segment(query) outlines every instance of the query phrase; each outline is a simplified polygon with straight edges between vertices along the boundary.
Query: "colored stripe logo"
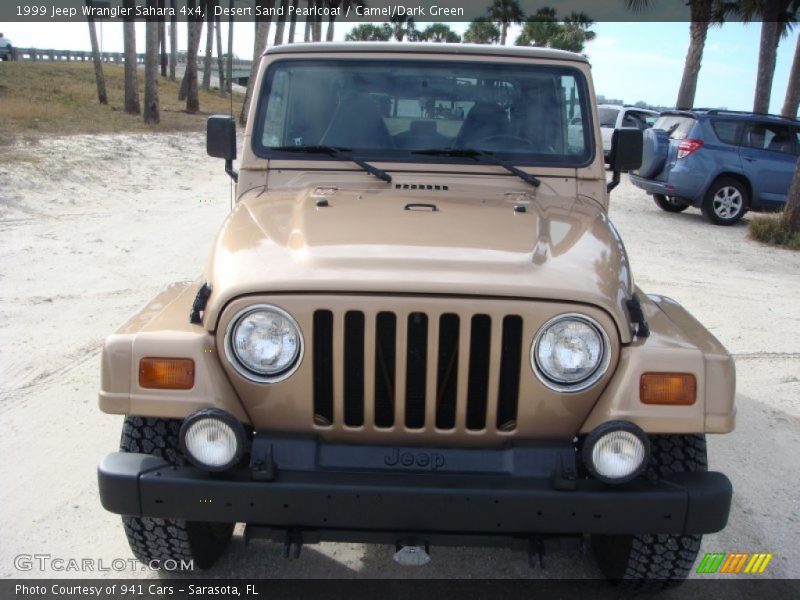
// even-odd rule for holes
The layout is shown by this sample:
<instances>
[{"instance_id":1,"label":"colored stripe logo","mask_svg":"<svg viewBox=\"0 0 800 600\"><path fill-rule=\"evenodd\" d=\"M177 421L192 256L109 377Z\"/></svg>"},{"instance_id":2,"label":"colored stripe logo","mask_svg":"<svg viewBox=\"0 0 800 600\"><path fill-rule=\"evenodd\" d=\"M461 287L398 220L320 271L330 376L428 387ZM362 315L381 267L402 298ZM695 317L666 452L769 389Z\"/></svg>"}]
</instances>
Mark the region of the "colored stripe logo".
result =
<instances>
[{"instance_id":1,"label":"colored stripe logo","mask_svg":"<svg viewBox=\"0 0 800 600\"><path fill-rule=\"evenodd\" d=\"M704 557L697 568L696 572L700 574L712 574L716 573L727 574L759 574L764 572L773 557L773 553L706 553Z\"/></svg>"}]
</instances>

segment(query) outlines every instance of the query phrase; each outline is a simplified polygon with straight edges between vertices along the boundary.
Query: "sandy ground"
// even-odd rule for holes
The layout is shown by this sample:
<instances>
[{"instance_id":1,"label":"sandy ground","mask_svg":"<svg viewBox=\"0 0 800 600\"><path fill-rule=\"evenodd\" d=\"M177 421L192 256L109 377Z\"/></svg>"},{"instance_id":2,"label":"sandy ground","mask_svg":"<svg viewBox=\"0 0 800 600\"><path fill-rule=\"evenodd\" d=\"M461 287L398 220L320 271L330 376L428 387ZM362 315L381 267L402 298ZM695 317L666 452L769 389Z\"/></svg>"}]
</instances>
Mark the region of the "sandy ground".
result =
<instances>
[{"instance_id":1,"label":"sandy ground","mask_svg":"<svg viewBox=\"0 0 800 600\"><path fill-rule=\"evenodd\" d=\"M81 576L73 572L16 570L15 555L46 554L54 558L111 560L131 557L118 518L101 510L97 496L94 466L102 455L117 448L121 418L104 415L96 408L101 340L171 280L194 278L202 269L214 235L229 209L231 187L219 161L206 158L202 134L75 137L41 140L32 151L42 158L40 164L0 164L0 465L3 542L0 546L0 576ZM613 194L611 216L624 237L640 287L677 298L723 341L737 359L739 423L734 435L710 437L711 464L731 477L736 491L730 523L725 532L705 537L703 551L762 551L776 554L767 572L771 577L800 577L800 505L798 494L800 428L800 253L766 247L747 239L745 223L727 229L708 225L695 210L677 216L661 212L648 197L625 181ZM591 557L582 558L577 547L566 543L548 553L545 571L529 568L525 553L492 549L434 549L430 566L407 570L392 563L390 547L335 543L306 547L299 561L283 560L281 547L257 541L246 551L240 528L227 555L208 575L215 577L599 577L599 572ZM92 575L157 576L130 565L121 572L96 572Z\"/></svg>"}]
</instances>

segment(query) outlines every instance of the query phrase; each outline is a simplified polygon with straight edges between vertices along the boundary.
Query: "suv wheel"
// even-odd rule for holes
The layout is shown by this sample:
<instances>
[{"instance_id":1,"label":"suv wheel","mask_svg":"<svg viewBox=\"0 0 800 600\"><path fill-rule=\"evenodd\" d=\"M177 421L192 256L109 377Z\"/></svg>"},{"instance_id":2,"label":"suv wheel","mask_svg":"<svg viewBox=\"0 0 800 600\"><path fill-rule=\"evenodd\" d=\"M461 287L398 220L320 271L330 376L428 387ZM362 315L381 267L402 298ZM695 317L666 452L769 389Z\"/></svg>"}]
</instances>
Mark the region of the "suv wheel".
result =
<instances>
[{"instance_id":1,"label":"suv wheel","mask_svg":"<svg viewBox=\"0 0 800 600\"><path fill-rule=\"evenodd\" d=\"M691 202L679 197L672 196L668 196L661 194L653 194L654 201L662 210L673 213L678 213L683 211L691 205Z\"/></svg>"},{"instance_id":2,"label":"suv wheel","mask_svg":"<svg viewBox=\"0 0 800 600\"><path fill-rule=\"evenodd\" d=\"M188 522L184 520L131 517L123 515L122 520L129 545L136 558L149 566L158 567L168 560L176 561L179 568L191 561L194 569L206 569L212 566L226 548L232 536L234 524L198 522ZM127 416L124 421L120 449L125 452L134 452L155 455L177 466L186 466L187 462L180 449L178 438L181 421L167 419Z\"/></svg>"},{"instance_id":3,"label":"suv wheel","mask_svg":"<svg viewBox=\"0 0 800 600\"><path fill-rule=\"evenodd\" d=\"M702 207L703 214L713 223L719 225L731 225L739 221L745 214L749 200L747 190L741 182L733 178L723 177L713 183L706 194Z\"/></svg>"},{"instance_id":4,"label":"suv wheel","mask_svg":"<svg viewBox=\"0 0 800 600\"><path fill-rule=\"evenodd\" d=\"M592 535L592 547L599 566L608 579L630 588L654 587L659 588L673 587L680 584L689 574L695 562L701 543L702 535L644 534L631 535ZM645 476L651 480L659 480L663 475L679 472L708 470L705 435L662 435L651 437L651 456Z\"/></svg>"}]
</instances>

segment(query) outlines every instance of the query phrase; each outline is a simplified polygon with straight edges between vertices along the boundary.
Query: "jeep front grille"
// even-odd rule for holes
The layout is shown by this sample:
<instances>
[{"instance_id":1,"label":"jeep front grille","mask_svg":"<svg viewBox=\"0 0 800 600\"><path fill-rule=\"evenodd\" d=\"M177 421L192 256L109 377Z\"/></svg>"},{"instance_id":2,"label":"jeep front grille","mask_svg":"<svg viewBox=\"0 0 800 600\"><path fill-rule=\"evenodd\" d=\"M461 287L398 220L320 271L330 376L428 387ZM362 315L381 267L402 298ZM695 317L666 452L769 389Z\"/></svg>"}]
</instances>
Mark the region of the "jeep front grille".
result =
<instances>
[{"instance_id":1,"label":"jeep front grille","mask_svg":"<svg viewBox=\"0 0 800 600\"><path fill-rule=\"evenodd\" d=\"M487 314L441 313L346 310L342 312L320 309L313 313L313 389L314 425L325 427L392 429L400 426L408 430L449 431L457 430L510 432L515 430L523 353L522 317L514 314L493 318ZM341 390L340 411L335 410L337 389ZM342 378L341 385L334 385L337 374ZM499 360L490 360L494 353L499 353Z\"/></svg>"}]
</instances>

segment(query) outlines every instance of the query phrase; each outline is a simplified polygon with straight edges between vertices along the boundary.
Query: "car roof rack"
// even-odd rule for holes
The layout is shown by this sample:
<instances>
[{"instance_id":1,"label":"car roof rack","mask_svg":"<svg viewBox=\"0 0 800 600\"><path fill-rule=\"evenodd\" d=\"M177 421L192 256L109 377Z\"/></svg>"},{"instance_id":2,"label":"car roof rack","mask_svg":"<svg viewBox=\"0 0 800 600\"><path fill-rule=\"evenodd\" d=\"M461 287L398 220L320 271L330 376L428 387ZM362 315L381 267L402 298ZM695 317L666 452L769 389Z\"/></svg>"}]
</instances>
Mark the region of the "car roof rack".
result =
<instances>
[{"instance_id":1,"label":"car roof rack","mask_svg":"<svg viewBox=\"0 0 800 600\"><path fill-rule=\"evenodd\" d=\"M798 122L797 119L780 115L768 113L760 113L749 111L742 111L723 109L709 109L705 110L706 114L711 115L725 114L744 115L750 115L758 117L764 117L784 120L794 122ZM697 110L704 110L702 109L694 109Z\"/></svg>"}]
</instances>

